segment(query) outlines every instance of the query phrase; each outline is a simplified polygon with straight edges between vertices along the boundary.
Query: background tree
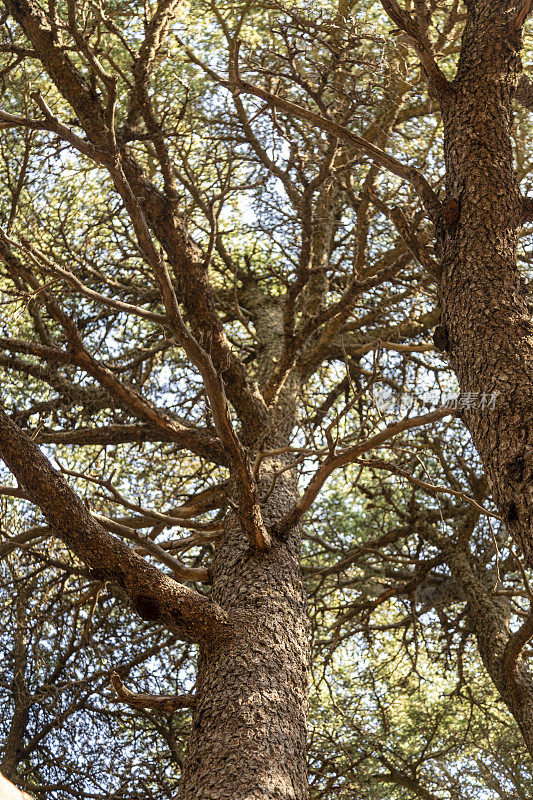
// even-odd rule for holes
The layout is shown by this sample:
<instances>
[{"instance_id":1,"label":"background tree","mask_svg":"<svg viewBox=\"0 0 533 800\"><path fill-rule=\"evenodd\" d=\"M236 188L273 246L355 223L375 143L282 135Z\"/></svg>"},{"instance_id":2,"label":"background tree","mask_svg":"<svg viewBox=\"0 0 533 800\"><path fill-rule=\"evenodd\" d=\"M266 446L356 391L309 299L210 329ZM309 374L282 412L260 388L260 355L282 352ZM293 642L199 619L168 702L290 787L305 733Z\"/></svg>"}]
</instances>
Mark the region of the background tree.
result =
<instances>
[{"instance_id":1,"label":"background tree","mask_svg":"<svg viewBox=\"0 0 533 800\"><path fill-rule=\"evenodd\" d=\"M530 786L504 706L513 715L529 753L533 752L533 697L525 647L533 632L527 571L507 532L531 559L531 330L521 267L530 264L519 234L531 211L517 188L529 172L527 111L518 108L511 128L512 94L528 105L531 93L517 59L529 3L372 3L324 4L316 9L247 3L53 4L7 0L3 24L2 259L4 404L0 422L0 453L19 486L6 485L5 576L13 636L3 771L43 797L172 795L180 772L179 797L305 798L308 793L306 746L308 647L313 646L311 785L318 798L356 791L371 798L390 790L398 797L461 798L482 785L495 796L527 796ZM116 668L116 696L134 710L124 715L102 692ZM142 677L151 695L129 693L126 679ZM450 766L458 756L469 768L461 780ZM310 631L301 576L302 568L311 602ZM443 402L458 384L463 393L456 403ZM193 643L199 647L196 677L192 678ZM170 755L149 758L164 742ZM462 424L471 432L487 478ZM145 623L124 611L129 601ZM441 677L452 663L454 680Z\"/></svg>"}]
</instances>

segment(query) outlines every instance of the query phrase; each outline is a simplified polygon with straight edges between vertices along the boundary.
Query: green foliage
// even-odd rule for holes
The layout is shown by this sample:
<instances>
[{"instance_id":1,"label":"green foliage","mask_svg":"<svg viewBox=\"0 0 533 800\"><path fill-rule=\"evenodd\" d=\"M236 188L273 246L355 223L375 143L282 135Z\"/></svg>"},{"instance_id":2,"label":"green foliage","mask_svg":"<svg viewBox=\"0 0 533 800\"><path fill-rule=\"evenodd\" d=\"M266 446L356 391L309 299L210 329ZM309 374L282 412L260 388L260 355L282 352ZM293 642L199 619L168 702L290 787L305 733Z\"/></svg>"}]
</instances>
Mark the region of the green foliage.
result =
<instances>
[{"instance_id":1,"label":"green foliage","mask_svg":"<svg viewBox=\"0 0 533 800\"><path fill-rule=\"evenodd\" d=\"M327 455L367 439L388 424L441 403L456 387L445 356L432 347L430 334L437 321L435 287L390 223L391 207L401 206L430 256L433 232L410 184L374 167L366 153L228 86L238 37L241 75L249 82L333 120L425 174L439 194L444 194L440 119L415 53L373 0L284 4L204 1L178 4L156 49L148 84L157 132L134 112L133 70L156 4L110 0L76 4L76 21L98 62L116 81L115 127L145 178L163 194L169 181L157 146L163 138L172 168L176 202L206 270L230 349L263 386L277 364L284 297L306 268L309 279L293 314L299 331L313 313L337 308L310 332L299 353L298 408L280 408L279 428L292 412L296 421L288 449L303 488ZM533 795L533 778L517 728L487 676L474 638L464 586L450 565L449 543L467 555L475 579L508 607L508 625L515 630L528 612L528 591L523 571L495 512L477 457L458 418L403 433L334 474L305 518L302 564L309 600L312 652L310 764L312 800L413 800L523 800ZM190 712L162 715L116 703L108 684L114 669L132 690L164 695L190 691L196 651L156 625L140 622L122 591L81 564L55 539L5 470L2 514L0 619L5 662L0 684L0 738L8 743L17 713L24 725L12 775L39 800L174 797L190 728ZM76 326L87 351L134 395L208 435L216 434L203 383L168 330L146 315L165 314L162 296L127 211L107 171L46 126L0 124L0 220L12 251ZM136 438L132 429L147 422L73 359L68 334L24 273L4 267L0 276L2 397L14 420L39 442L93 511L129 528L138 553L162 566L134 535L146 534L190 568L208 565L232 497L204 504L179 524L175 519L201 492L226 489L227 467L146 429ZM3 19L6 47L0 54L4 112L44 120L32 94L37 87L55 117L79 137L86 136L72 110L31 52L18 26ZM439 64L448 75L455 64L463 21L454 4L432 3L431 35L440 41ZM53 5L65 52L103 103L107 86L71 27L68 3ZM517 170L527 192L532 148L527 111L518 109L514 128ZM526 227L521 254L525 275L530 271L530 237ZM346 313L336 307L355 285ZM116 308L117 302L134 305L141 314Z\"/></svg>"}]
</instances>

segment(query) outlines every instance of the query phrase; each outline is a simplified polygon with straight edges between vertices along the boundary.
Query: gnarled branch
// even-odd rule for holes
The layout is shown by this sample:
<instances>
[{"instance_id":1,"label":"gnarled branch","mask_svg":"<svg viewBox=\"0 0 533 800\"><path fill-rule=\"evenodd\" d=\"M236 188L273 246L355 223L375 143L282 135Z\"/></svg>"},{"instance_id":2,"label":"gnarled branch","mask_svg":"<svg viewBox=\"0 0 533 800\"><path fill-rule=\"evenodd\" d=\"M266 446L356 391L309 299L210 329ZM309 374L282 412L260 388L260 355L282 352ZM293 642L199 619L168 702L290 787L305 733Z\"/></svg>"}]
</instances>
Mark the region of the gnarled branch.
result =
<instances>
[{"instance_id":1,"label":"gnarled branch","mask_svg":"<svg viewBox=\"0 0 533 800\"><path fill-rule=\"evenodd\" d=\"M117 699L113 699L112 702L122 702L134 707L138 707L151 709L163 714L171 714L181 708L193 708L196 703L196 698L193 694L171 695L154 695L143 693L134 693L125 686L117 672L113 672L111 678L111 684L117 695Z\"/></svg>"}]
</instances>

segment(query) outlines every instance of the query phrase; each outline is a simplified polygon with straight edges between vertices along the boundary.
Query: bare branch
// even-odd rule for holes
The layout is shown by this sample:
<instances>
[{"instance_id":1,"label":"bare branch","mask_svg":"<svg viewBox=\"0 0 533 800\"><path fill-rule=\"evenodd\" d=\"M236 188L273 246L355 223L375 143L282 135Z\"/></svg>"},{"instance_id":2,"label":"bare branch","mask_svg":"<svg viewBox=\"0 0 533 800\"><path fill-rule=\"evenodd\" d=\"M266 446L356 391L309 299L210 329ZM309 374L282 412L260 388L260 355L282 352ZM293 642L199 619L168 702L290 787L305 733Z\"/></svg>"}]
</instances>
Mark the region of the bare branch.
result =
<instances>
[{"instance_id":1,"label":"bare branch","mask_svg":"<svg viewBox=\"0 0 533 800\"><path fill-rule=\"evenodd\" d=\"M117 672L113 672L111 678L111 684L117 695L118 699L113 702L122 702L134 707L148 708L163 714L172 714L177 710L183 708L194 708L196 704L196 700L195 696L191 694L173 695L153 695L141 693L135 693L126 688Z\"/></svg>"},{"instance_id":2,"label":"bare branch","mask_svg":"<svg viewBox=\"0 0 533 800\"><path fill-rule=\"evenodd\" d=\"M426 33L420 26L406 11L401 9L397 0L381 0L382 7L399 28L407 34L408 40L414 47L429 78L439 93L444 94L450 94L454 92L453 86L447 79L436 63L432 46Z\"/></svg>"},{"instance_id":3,"label":"bare branch","mask_svg":"<svg viewBox=\"0 0 533 800\"><path fill-rule=\"evenodd\" d=\"M326 459L314 475L297 504L282 519L276 527L276 533L280 535L287 533L290 529L296 525L303 515L311 506L328 477L338 468L349 464L366 452L380 446L395 436L404 431L430 424L454 413L453 409L445 408L441 408L422 416L407 418L388 426L384 430L363 442L352 447L339 454Z\"/></svg>"},{"instance_id":4,"label":"bare branch","mask_svg":"<svg viewBox=\"0 0 533 800\"><path fill-rule=\"evenodd\" d=\"M357 146L371 158L375 163L412 184L419 195L430 218L435 221L439 217L441 204L435 192L425 177L416 168L407 166L394 157L369 142L365 138L354 133L332 120L302 107L278 95L240 79L234 82L219 75L197 58L189 49L185 47L188 57L221 85L225 86L234 93L252 94L266 101L269 106L283 111L289 115L310 123L320 130L324 130L341 140Z\"/></svg>"},{"instance_id":5,"label":"bare branch","mask_svg":"<svg viewBox=\"0 0 533 800\"><path fill-rule=\"evenodd\" d=\"M148 619L156 620L178 632L182 637L195 641L203 641L231 634L231 625L227 615L219 606L196 592L177 583L140 557L118 539L110 535L91 515L88 509L33 442L0 409L0 454L6 465L25 489L29 497L40 509L54 531L68 547L103 579L115 581L129 594L138 613Z\"/></svg>"}]
</instances>

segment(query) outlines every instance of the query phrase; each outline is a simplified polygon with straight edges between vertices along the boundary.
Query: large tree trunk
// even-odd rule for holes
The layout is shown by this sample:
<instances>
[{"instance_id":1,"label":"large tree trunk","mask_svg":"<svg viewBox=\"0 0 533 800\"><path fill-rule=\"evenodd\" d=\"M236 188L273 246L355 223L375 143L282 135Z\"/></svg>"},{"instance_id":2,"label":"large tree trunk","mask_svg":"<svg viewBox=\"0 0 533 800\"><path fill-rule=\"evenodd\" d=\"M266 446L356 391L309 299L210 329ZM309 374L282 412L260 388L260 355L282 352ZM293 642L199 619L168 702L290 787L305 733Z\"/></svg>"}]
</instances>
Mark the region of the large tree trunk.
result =
<instances>
[{"instance_id":1,"label":"large tree trunk","mask_svg":"<svg viewBox=\"0 0 533 800\"><path fill-rule=\"evenodd\" d=\"M306 762L307 684L308 653L306 608L299 565L299 531L293 531L287 542L275 541L270 554L256 554L233 517L229 522L224 539L217 551L212 568L213 598L236 623L235 635L200 649L197 679L197 699L187 757L179 795L180 800L304 800L308 797ZM281 517L295 500L294 480L281 476L264 510L265 521L272 523Z\"/></svg>"},{"instance_id":2,"label":"large tree trunk","mask_svg":"<svg viewBox=\"0 0 533 800\"><path fill-rule=\"evenodd\" d=\"M440 293L443 320L448 332L450 362L456 372L463 395L463 404L472 404L461 412L485 467L496 502L508 528L533 566L533 330L517 263L517 244L522 218L522 201L514 169L511 136L513 92L520 69L516 3L508 0L478 0L470 3L454 90L441 98L444 126L448 200L460 203L458 221L449 218L443 244L443 274Z\"/></svg>"},{"instance_id":3,"label":"large tree trunk","mask_svg":"<svg viewBox=\"0 0 533 800\"><path fill-rule=\"evenodd\" d=\"M296 526L285 540L275 539L271 552L264 554L256 551L232 515L212 566L213 591L211 600L173 581L105 531L29 437L0 410L0 450L2 458L62 540L104 578L118 582L131 597L140 614L177 630L179 635L200 643L200 652L193 726L179 797L183 800L301 800L308 798L306 760L308 638L306 608L300 570L300 530ZM265 523L270 529L296 501L297 489L294 475L289 471L279 474L273 486L274 472L284 464L265 460L259 485Z\"/></svg>"}]
</instances>

